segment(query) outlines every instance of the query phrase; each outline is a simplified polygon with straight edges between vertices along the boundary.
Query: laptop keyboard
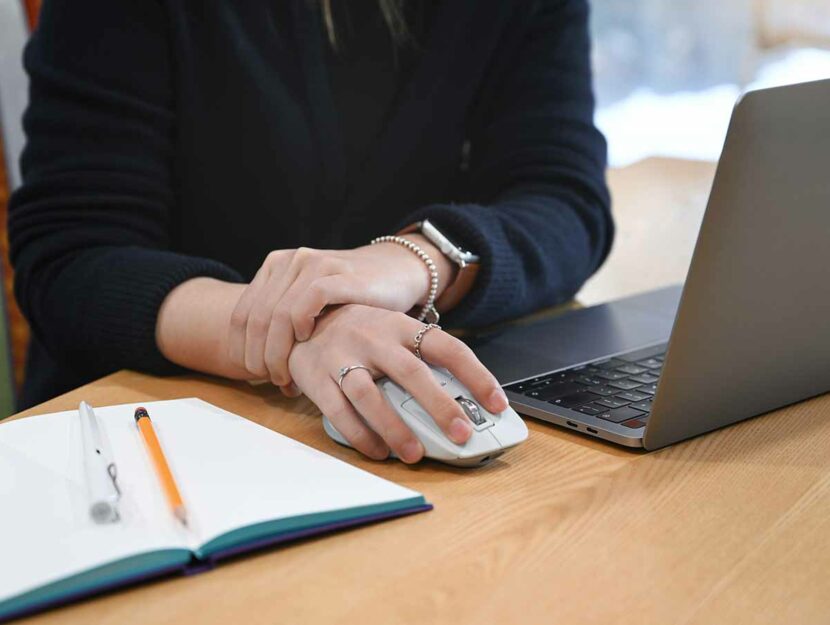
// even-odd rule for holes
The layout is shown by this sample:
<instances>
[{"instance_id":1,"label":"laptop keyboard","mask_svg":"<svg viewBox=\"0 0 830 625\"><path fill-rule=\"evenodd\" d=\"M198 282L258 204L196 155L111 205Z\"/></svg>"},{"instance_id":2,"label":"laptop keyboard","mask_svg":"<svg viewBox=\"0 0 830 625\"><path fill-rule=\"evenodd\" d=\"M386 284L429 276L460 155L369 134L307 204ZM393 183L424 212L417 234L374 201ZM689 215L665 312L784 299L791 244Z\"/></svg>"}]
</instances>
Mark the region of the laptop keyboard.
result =
<instances>
[{"instance_id":1,"label":"laptop keyboard","mask_svg":"<svg viewBox=\"0 0 830 625\"><path fill-rule=\"evenodd\" d=\"M662 369L666 348L665 344L623 354L612 358L608 358L505 386L506 390L631 428L643 427L647 423L651 410L651 402L656 391Z\"/></svg>"}]
</instances>

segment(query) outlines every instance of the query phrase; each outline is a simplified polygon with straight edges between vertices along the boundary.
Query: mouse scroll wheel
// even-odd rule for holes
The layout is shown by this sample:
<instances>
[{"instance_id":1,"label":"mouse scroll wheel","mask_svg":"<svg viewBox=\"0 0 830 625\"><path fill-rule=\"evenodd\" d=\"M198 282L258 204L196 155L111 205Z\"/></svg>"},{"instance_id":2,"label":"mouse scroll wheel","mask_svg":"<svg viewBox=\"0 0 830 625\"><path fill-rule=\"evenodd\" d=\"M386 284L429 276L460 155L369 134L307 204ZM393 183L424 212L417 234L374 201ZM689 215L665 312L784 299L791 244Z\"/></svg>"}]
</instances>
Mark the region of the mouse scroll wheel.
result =
<instances>
[{"instance_id":1,"label":"mouse scroll wheel","mask_svg":"<svg viewBox=\"0 0 830 625\"><path fill-rule=\"evenodd\" d=\"M486 422L486 418L481 413L480 409L474 402L467 398L463 397L457 397L455 400L461 407L465 413L475 425L481 425Z\"/></svg>"}]
</instances>

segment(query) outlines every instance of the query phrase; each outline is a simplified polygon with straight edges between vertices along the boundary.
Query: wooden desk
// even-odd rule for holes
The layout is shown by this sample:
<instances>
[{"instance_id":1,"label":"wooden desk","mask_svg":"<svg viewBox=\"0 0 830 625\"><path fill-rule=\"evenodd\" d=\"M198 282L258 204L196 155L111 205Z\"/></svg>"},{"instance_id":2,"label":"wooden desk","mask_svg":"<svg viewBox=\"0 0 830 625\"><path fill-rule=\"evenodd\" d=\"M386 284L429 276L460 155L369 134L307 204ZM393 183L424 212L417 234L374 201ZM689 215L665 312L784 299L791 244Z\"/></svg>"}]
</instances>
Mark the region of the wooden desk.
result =
<instances>
[{"instance_id":1,"label":"wooden desk","mask_svg":"<svg viewBox=\"0 0 830 625\"><path fill-rule=\"evenodd\" d=\"M338 624L373 623L533 624L550 623L642 624L828 623L830 613L830 395L653 453L635 453L531 420L529 441L483 470L467 471L426 463L411 469L393 462L372 463L333 443L323 435L317 411L304 399L285 400L274 390L192 376L168 380L122 371L38 407L31 414L74 408L82 397L95 405L197 396L425 494L436 507L432 512L298 543L228 563L204 575L160 581L40 615L26 622L79 624L302 623Z\"/></svg>"}]
</instances>

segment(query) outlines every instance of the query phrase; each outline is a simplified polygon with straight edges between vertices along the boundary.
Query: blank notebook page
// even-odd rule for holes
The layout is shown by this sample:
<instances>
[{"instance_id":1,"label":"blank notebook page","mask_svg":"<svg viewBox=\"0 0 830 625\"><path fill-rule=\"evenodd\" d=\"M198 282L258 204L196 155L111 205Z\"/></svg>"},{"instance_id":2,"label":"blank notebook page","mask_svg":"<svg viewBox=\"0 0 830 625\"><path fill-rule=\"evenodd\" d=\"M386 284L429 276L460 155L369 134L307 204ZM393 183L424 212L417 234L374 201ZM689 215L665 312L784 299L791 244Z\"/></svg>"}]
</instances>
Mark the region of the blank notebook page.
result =
<instances>
[{"instance_id":1,"label":"blank notebook page","mask_svg":"<svg viewBox=\"0 0 830 625\"><path fill-rule=\"evenodd\" d=\"M189 550L198 554L201 546L224 534L259 523L363 507L422 500L421 494L387 481L200 400L188 399L145 403L190 515L188 529L176 521L163 495L132 415L139 404L94 408L100 423L109 439L118 469L119 483L124 493L120 506L122 521L99 526L90 519L81 455L80 421L76 410L22 419L0 425L0 581L0 600L90 569L131 556L162 550Z\"/></svg>"}]
</instances>

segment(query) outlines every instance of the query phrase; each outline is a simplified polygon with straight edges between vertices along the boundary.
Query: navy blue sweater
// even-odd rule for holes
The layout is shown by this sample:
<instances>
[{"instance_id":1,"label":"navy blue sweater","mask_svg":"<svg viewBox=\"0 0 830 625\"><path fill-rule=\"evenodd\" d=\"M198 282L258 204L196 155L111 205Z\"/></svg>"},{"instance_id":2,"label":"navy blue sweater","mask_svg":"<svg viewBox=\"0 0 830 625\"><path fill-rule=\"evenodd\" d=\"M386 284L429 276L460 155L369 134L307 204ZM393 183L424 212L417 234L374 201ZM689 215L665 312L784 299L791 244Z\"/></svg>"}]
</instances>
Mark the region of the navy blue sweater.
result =
<instances>
[{"instance_id":1,"label":"navy blue sweater","mask_svg":"<svg viewBox=\"0 0 830 625\"><path fill-rule=\"evenodd\" d=\"M512 318L570 298L607 255L613 229L604 177L605 142L594 126L586 0L452 0L436 3L410 69L395 88L382 120L363 120L376 135L360 150L349 149L354 130L338 103L348 101L349 82L332 76L332 58L316 3L302 0L47 0L24 59L31 79L31 101L24 120L28 141L22 160L24 185L11 197L9 227L17 297L34 330L22 405L35 403L114 370L129 368L161 374L177 371L157 350L153 331L160 304L171 288L192 277L209 276L228 281L248 281L269 250L305 246L321 248L354 247L426 216L483 260L474 289L445 320L453 326L475 326Z\"/></svg>"}]
</instances>

